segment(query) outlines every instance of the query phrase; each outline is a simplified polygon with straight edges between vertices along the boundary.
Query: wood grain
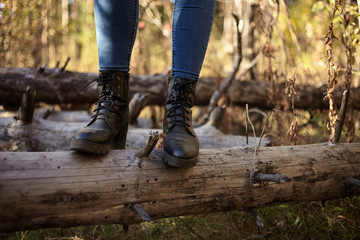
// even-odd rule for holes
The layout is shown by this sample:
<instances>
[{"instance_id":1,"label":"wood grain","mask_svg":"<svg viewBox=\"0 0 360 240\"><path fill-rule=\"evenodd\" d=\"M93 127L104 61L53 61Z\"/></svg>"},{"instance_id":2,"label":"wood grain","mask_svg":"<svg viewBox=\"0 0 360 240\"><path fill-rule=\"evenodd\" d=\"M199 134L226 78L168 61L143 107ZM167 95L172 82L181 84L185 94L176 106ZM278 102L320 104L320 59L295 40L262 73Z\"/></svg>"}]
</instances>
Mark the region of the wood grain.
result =
<instances>
[{"instance_id":1,"label":"wood grain","mask_svg":"<svg viewBox=\"0 0 360 240\"><path fill-rule=\"evenodd\" d=\"M130 206L139 203L152 219L176 216L262 207L281 203L326 200L359 194L359 190L345 185L343 181L349 177L360 178L360 143L330 145L326 143L300 146L262 147L256 150L252 147L213 149L200 149L199 163L196 167L188 169L177 169L166 166L162 161L159 151L153 152L147 160L142 161L140 169L139 160L135 156L137 149L113 150L107 156L88 155L71 152L0 152L0 232L9 232L18 230L86 225L117 223L129 225L143 221ZM252 171L269 174L280 174L288 176L288 181L284 183L257 183L249 178Z\"/></svg>"}]
</instances>

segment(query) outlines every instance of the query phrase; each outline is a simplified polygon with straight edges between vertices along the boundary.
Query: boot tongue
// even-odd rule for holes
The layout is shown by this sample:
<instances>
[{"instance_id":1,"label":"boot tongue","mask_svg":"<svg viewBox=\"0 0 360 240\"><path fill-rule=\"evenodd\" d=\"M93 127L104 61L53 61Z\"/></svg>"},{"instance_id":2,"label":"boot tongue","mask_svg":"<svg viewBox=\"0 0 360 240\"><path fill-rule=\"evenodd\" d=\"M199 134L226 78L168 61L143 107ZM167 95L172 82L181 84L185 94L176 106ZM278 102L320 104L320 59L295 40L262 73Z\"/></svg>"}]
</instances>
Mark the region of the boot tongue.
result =
<instances>
[{"instance_id":1,"label":"boot tongue","mask_svg":"<svg viewBox=\"0 0 360 240\"><path fill-rule=\"evenodd\" d=\"M170 87L173 87L175 85L179 85L183 87L192 87L192 84L194 84L197 82L195 81L183 78L173 78L175 79L170 79L169 82Z\"/></svg>"},{"instance_id":2,"label":"boot tongue","mask_svg":"<svg viewBox=\"0 0 360 240\"><path fill-rule=\"evenodd\" d=\"M187 79L183 79L179 78L180 79L173 79L170 83L170 95L168 103L169 104L170 116L173 127L178 126L187 128L188 123L190 119L188 115L191 114L192 100L193 96L192 85L192 81Z\"/></svg>"},{"instance_id":3,"label":"boot tongue","mask_svg":"<svg viewBox=\"0 0 360 240\"><path fill-rule=\"evenodd\" d=\"M187 79L183 78L178 78L174 79L174 82L177 83L192 83L192 80Z\"/></svg>"},{"instance_id":4,"label":"boot tongue","mask_svg":"<svg viewBox=\"0 0 360 240\"><path fill-rule=\"evenodd\" d=\"M186 99L190 100L191 104L192 105L194 99L195 89L195 85L196 81L188 80L190 79L181 78L177 78L175 79L171 79L170 84L170 91L172 92L168 93L172 95L177 98L176 99L180 100L180 99L184 100ZM191 107L193 107L192 106L188 106Z\"/></svg>"}]
</instances>

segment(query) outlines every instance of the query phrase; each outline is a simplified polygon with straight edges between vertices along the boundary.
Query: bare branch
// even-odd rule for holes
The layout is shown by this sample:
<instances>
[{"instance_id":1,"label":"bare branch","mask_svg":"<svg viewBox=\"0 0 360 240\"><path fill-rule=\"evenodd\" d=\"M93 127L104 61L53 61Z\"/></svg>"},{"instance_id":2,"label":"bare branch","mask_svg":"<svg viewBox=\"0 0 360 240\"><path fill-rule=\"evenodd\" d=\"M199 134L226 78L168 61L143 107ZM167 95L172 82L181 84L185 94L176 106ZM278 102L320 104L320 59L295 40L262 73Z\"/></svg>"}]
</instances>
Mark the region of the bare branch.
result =
<instances>
[{"instance_id":1,"label":"bare branch","mask_svg":"<svg viewBox=\"0 0 360 240\"><path fill-rule=\"evenodd\" d=\"M272 114L272 110L271 112L266 119L266 121L263 127L262 131L260 135L260 138L258 146L259 148L261 146L261 142L264 135L264 132L267 125L268 121Z\"/></svg>"},{"instance_id":2,"label":"bare branch","mask_svg":"<svg viewBox=\"0 0 360 240\"><path fill-rule=\"evenodd\" d=\"M52 106L43 113L42 117L43 119L47 119L49 117L51 113L53 113L55 108L53 104Z\"/></svg>"},{"instance_id":3,"label":"bare branch","mask_svg":"<svg viewBox=\"0 0 360 240\"><path fill-rule=\"evenodd\" d=\"M149 156L153 149L156 145L157 142L159 138L159 135L157 131L153 132L150 132L148 139L145 146L134 156L140 158L145 158Z\"/></svg>"},{"instance_id":4,"label":"bare branch","mask_svg":"<svg viewBox=\"0 0 360 240\"><path fill-rule=\"evenodd\" d=\"M348 90L346 90L343 92L343 96L339 113L339 117L336 119L335 126L335 131L334 136L332 140L333 145L334 144L338 143L339 140L341 136L341 132L344 124L347 108L348 103L349 99L349 95L350 95Z\"/></svg>"},{"instance_id":5,"label":"bare branch","mask_svg":"<svg viewBox=\"0 0 360 240\"><path fill-rule=\"evenodd\" d=\"M151 217L149 215L143 208L140 204L136 203L131 205L131 208L136 211L143 221L149 222L151 219Z\"/></svg>"},{"instance_id":6,"label":"bare branch","mask_svg":"<svg viewBox=\"0 0 360 240\"><path fill-rule=\"evenodd\" d=\"M350 177L345 180L345 185L348 186L360 187L360 181L359 179L355 179L355 178Z\"/></svg>"},{"instance_id":7,"label":"bare branch","mask_svg":"<svg viewBox=\"0 0 360 240\"><path fill-rule=\"evenodd\" d=\"M60 70L60 72L64 72L66 68L66 67L68 64L70 60L70 57L68 57L64 65Z\"/></svg>"},{"instance_id":8,"label":"bare branch","mask_svg":"<svg viewBox=\"0 0 360 240\"><path fill-rule=\"evenodd\" d=\"M251 208L251 213L256 221L256 224L262 233L265 229L264 224L259 213L257 209L253 208L252 210Z\"/></svg>"},{"instance_id":9,"label":"bare branch","mask_svg":"<svg viewBox=\"0 0 360 240\"><path fill-rule=\"evenodd\" d=\"M249 114L248 108L248 104L246 104L246 116L247 120L249 123L251 125L254 137L255 145L257 145L256 138L256 134L255 129L250 119Z\"/></svg>"}]
</instances>

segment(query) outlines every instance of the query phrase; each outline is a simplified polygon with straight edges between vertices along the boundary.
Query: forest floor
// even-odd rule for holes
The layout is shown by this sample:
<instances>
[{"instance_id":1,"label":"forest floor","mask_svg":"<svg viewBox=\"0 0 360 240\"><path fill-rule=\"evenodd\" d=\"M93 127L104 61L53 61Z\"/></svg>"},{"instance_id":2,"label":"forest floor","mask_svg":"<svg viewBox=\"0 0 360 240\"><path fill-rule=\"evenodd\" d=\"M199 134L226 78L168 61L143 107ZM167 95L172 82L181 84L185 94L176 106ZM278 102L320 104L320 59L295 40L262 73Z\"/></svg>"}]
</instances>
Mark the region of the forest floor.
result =
<instances>
[{"instance_id":1,"label":"forest floor","mask_svg":"<svg viewBox=\"0 0 360 240\"><path fill-rule=\"evenodd\" d=\"M70 228L56 228L17 232L9 234L0 234L0 239L7 240L36 240L40 239L49 240L81 240L100 240L105 239L109 240L122 239L360 239L360 196L325 201L294 204L286 204L275 206L259 208L258 212L262 219L264 225L263 229L258 227L255 219L250 211L237 211L168 218L129 226L128 231L124 230L122 225L110 225L83 226ZM296 114L299 128L296 134L296 144L308 144L327 141L329 132L326 128L326 114L322 112L297 111ZM288 128L291 124L293 114L281 112L273 112L267 123L266 136L271 137L274 145L291 145ZM229 109L223 120L229 124L222 124L228 128L222 131L242 134L243 128L236 129L235 125L244 127L244 110L239 109ZM266 119L253 122L258 136ZM360 141L359 122L355 119L355 142ZM341 141L345 141L347 133L346 127ZM355 111L354 115L357 120L360 111ZM237 116L235 120L231 118Z\"/></svg>"},{"instance_id":2,"label":"forest floor","mask_svg":"<svg viewBox=\"0 0 360 240\"><path fill-rule=\"evenodd\" d=\"M122 225L107 225L85 226L62 229L58 228L18 232L7 235L0 235L0 239L15 240L21 239L34 240L42 239L47 240L100 240L104 239L108 240L123 239L171 239L360 239L360 196L356 197L316 202L280 205L276 206L261 208L258 211L262 218L264 225L263 229L258 228L255 220L249 211L235 211L223 213L214 213L203 215L189 216L168 218L130 226L127 232L124 230Z\"/></svg>"}]
</instances>

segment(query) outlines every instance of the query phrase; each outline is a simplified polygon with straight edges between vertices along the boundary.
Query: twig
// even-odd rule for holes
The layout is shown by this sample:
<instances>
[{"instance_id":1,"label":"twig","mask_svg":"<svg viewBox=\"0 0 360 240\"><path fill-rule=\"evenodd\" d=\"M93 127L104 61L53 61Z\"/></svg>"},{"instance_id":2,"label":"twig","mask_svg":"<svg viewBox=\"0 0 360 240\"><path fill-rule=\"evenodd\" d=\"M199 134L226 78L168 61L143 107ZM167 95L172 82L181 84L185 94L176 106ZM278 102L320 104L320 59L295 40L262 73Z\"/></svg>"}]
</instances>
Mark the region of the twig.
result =
<instances>
[{"instance_id":1,"label":"twig","mask_svg":"<svg viewBox=\"0 0 360 240\"><path fill-rule=\"evenodd\" d=\"M134 156L140 158L145 158L149 156L153 149L156 145L157 142L159 138L159 135L157 131L153 132L150 132L150 133L145 146Z\"/></svg>"},{"instance_id":2,"label":"twig","mask_svg":"<svg viewBox=\"0 0 360 240\"><path fill-rule=\"evenodd\" d=\"M246 111L245 122L245 131L246 141L246 145L248 145L248 122L247 113Z\"/></svg>"},{"instance_id":3,"label":"twig","mask_svg":"<svg viewBox=\"0 0 360 240\"><path fill-rule=\"evenodd\" d=\"M60 72L64 72L66 67L68 64L70 60L70 57L68 57L64 65L60 70Z\"/></svg>"},{"instance_id":4,"label":"twig","mask_svg":"<svg viewBox=\"0 0 360 240\"><path fill-rule=\"evenodd\" d=\"M342 8L341 8L343 16L343 22L344 28L342 36L342 42L346 50L347 62L345 77L345 81L344 85L345 90L343 93L340 109L339 114L335 122L335 129L334 136L331 143L335 144L338 142L341 136L341 132L344 124L349 100L350 96L350 89L352 74L352 66L351 62L352 58L352 39L348 36L347 32L348 26L350 22L350 14L348 11L344 12L345 7L349 2L342 1Z\"/></svg>"},{"instance_id":5,"label":"twig","mask_svg":"<svg viewBox=\"0 0 360 240\"><path fill-rule=\"evenodd\" d=\"M239 75L239 79L240 78L245 75L248 71L256 65L263 55L262 51L261 53L260 51L258 54L249 64L245 65L245 67L241 72Z\"/></svg>"},{"instance_id":6,"label":"twig","mask_svg":"<svg viewBox=\"0 0 360 240\"><path fill-rule=\"evenodd\" d=\"M136 203L135 204L131 204L131 208L136 211L143 221L149 222L151 219L150 215L148 214L140 204Z\"/></svg>"},{"instance_id":7,"label":"twig","mask_svg":"<svg viewBox=\"0 0 360 240\"><path fill-rule=\"evenodd\" d=\"M47 67L48 66L44 63L42 66L37 69L37 72L40 74L44 73L44 72Z\"/></svg>"},{"instance_id":8,"label":"twig","mask_svg":"<svg viewBox=\"0 0 360 240\"><path fill-rule=\"evenodd\" d=\"M267 114L263 111L259 109L255 108L253 108L249 110L249 113L257 113L261 115L265 118L269 117L268 116L268 114Z\"/></svg>"},{"instance_id":9,"label":"twig","mask_svg":"<svg viewBox=\"0 0 360 240\"><path fill-rule=\"evenodd\" d=\"M348 186L360 187L360 181L359 179L355 179L355 178L350 177L345 180L345 185Z\"/></svg>"},{"instance_id":10,"label":"twig","mask_svg":"<svg viewBox=\"0 0 360 240\"><path fill-rule=\"evenodd\" d=\"M259 182L267 181L270 182L282 183L287 182L288 176L279 174L263 174L256 172L254 172L252 176L253 180Z\"/></svg>"},{"instance_id":11,"label":"twig","mask_svg":"<svg viewBox=\"0 0 360 240\"><path fill-rule=\"evenodd\" d=\"M246 114L247 120L251 126L254 136L255 146L257 145L256 136L255 128L254 127L250 119L249 114L248 108L248 104L246 104ZM256 149L255 147L255 151L256 153Z\"/></svg>"},{"instance_id":12,"label":"twig","mask_svg":"<svg viewBox=\"0 0 360 240\"><path fill-rule=\"evenodd\" d=\"M54 105L53 105L43 113L42 117L43 119L47 119L50 115L50 114L54 112Z\"/></svg>"},{"instance_id":13,"label":"twig","mask_svg":"<svg viewBox=\"0 0 360 240\"><path fill-rule=\"evenodd\" d=\"M250 119L248 109L248 104L246 104L246 116L247 120L250 124L251 125L254 136L255 145L254 149L254 153L251 165L250 176L250 183L252 186L252 182L254 170L254 165L256 157L257 152L257 148L256 133L253 125Z\"/></svg>"},{"instance_id":14,"label":"twig","mask_svg":"<svg viewBox=\"0 0 360 240\"><path fill-rule=\"evenodd\" d=\"M272 110L266 119L266 121L264 125L261 133L260 136L258 147L262 146L261 145L261 143L264 133L265 129L267 125L268 121L272 114Z\"/></svg>"},{"instance_id":15,"label":"twig","mask_svg":"<svg viewBox=\"0 0 360 240\"><path fill-rule=\"evenodd\" d=\"M256 225L259 227L260 231L260 232L264 232L265 228L264 229L264 224L259 213L257 209L253 208L252 210L251 208L251 213L256 221Z\"/></svg>"},{"instance_id":16,"label":"twig","mask_svg":"<svg viewBox=\"0 0 360 240\"><path fill-rule=\"evenodd\" d=\"M339 116L336 120L335 125L335 131L334 136L332 140L333 145L334 144L338 143L339 140L341 136L341 132L344 124L347 108L350 92L351 91L345 90L343 93L340 110L339 112Z\"/></svg>"}]
</instances>

